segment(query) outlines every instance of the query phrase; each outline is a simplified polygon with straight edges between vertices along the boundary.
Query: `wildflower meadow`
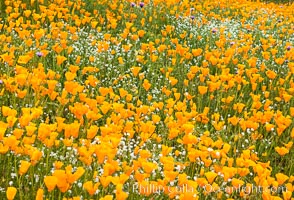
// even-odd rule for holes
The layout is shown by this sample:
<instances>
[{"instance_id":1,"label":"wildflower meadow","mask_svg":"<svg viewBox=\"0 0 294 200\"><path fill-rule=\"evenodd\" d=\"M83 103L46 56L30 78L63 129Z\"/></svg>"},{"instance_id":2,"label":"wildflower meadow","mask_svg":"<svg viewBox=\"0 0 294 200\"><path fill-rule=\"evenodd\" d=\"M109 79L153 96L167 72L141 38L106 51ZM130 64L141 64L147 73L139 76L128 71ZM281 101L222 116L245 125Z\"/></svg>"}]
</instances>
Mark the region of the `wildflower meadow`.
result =
<instances>
[{"instance_id":1,"label":"wildflower meadow","mask_svg":"<svg viewBox=\"0 0 294 200\"><path fill-rule=\"evenodd\" d=\"M293 149L294 131L294 2L283 3L240 0L154 0L135 1L125 0L0 0L0 199L17 200L115 200L136 199L225 200L294 200L294 153Z\"/></svg>"}]
</instances>

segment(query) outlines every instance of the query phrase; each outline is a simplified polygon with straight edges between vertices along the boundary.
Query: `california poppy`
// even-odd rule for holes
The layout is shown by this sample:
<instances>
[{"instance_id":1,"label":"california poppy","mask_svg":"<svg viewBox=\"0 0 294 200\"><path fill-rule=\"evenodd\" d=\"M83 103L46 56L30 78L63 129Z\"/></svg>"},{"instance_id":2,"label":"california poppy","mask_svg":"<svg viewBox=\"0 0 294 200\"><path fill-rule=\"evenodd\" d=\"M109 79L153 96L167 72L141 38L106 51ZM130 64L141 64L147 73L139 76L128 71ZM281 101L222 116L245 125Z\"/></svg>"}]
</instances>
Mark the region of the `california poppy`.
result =
<instances>
[{"instance_id":1,"label":"california poppy","mask_svg":"<svg viewBox=\"0 0 294 200\"><path fill-rule=\"evenodd\" d=\"M17 189L14 187L8 187L6 191L6 196L8 200L13 200L14 199L17 192Z\"/></svg>"}]
</instances>

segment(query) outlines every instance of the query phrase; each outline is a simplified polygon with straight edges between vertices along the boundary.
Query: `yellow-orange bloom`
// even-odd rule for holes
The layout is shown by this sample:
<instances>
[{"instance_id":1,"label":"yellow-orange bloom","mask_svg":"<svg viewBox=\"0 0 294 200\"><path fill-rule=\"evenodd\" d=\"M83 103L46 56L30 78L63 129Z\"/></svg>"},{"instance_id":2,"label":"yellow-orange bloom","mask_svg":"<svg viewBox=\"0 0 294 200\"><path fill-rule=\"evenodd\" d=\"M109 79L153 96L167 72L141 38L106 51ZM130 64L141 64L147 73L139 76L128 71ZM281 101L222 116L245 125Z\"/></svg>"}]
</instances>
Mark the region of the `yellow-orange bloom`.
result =
<instances>
[{"instance_id":1,"label":"yellow-orange bloom","mask_svg":"<svg viewBox=\"0 0 294 200\"><path fill-rule=\"evenodd\" d=\"M134 76L137 76L138 74L141 69L141 67L132 67L131 70Z\"/></svg>"},{"instance_id":2,"label":"yellow-orange bloom","mask_svg":"<svg viewBox=\"0 0 294 200\"><path fill-rule=\"evenodd\" d=\"M280 155L283 156L289 153L289 150L287 148L283 147L275 147L275 151Z\"/></svg>"},{"instance_id":3,"label":"yellow-orange bloom","mask_svg":"<svg viewBox=\"0 0 294 200\"><path fill-rule=\"evenodd\" d=\"M70 186L68 181L68 177L65 171L66 170L56 170L53 172L53 176L57 178L58 182L57 180L57 186L60 191L64 193L65 192L69 189Z\"/></svg>"},{"instance_id":4,"label":"yellow-orange bloom","mask_svg":"<svg viewBox=\"0 0 294 200\"><path fill-rule=\"evenodd\" d=\"M88 181L83 184L83 188L91 195L94 195L98 188L99 184L100 183L95 183L94 186L92 181Z\"/></svg>"},{"instance_id":5,"label":"yellow-orange bloom","mask_svg":"<svg viewBox=\"0 0 294 200\"><path fill-rule=\"evenodd\" d=\"M86 170L82 167L78 167L76 172L74 174L70 175L68 175L68 182L71 184L78 180L84 173L85 171Z\"/></svg>"},{"instance_id":6,"label":"yellow-orange bloom","mask_svg":"<svg viewBox=\"0 0 294 200\"><path fill-rule=\"evenodd\" d=\"M8 200L13 200L14 199L17 192L17 189L14 187L8 187L6 192L6 196Z\"/></svg>"},{"instance_id":7,"label":"yellow-orange bloom","mask_svg":"<svg viewBox=\"0 0 294 200\"><path fill-rule=\"evenodd\" d=\"M148 174L149 174L154 170L158 167L157 166L155 163L149 162L143 162L142 165L143 170Z\"/></svg>"},{"instance_id":8,"label":"yellow-orange bloom","mask_svg":"<svg viewBox=\"0 0 294 200\"><path fill-rule=\"evenodd\" d=\"M282 185L285 181L289 179L290 178L282 173L277 173L275 176L277 181L279 185Z\"/></svg>"},{"instance_id":9,"label":"yellow-orange bloom","mask_svg":"<svg viewBox=\"0 0 294 200\"><path fill-rule=\"evenodd\" d=\"M31 59L32 58L28 55L24 55L26 56L19 56L18 63L21 64L27 64Z\"/></svg>"},{"instance_id":10,"label":"yellow-orange bloom","mask_svg":"<svg viewBox=\"0 0 294 200\"><path fill-rule=\"evenodd\" d=\"M150 89L151 85L147 79L144 79L143 86L143 88L147 91Z\"/></svg>"},{"instance_id":11,"label":"yellow-orange bloom","mask_svg":"<svg viewBox=\"0 0 294 200\"><path fill-rule=\"evenodd\" d=\"M274 71L268 70L266 73L267 77L271 79L274 79L277 75Z\"/></svg>"},{"instance_id":12,"label":"yellow-orange bloom","mask_svg":"<svg viewBox=\"0 0 294 200\"><path fill-rule=\"evenodd\" d=\"M198 86L198 90L201 95L205 95L203 94L207 93L207 86Z\"/></svg>"},{"instance_id":13,"label":"yellow-orange bloom","mask_svg":"<svg viewBox=\"0 0 294 200\"><path fill-rule=\"evenodd\" d=\"M43 200L44 190L41 188L39 188L36 195L36 199L34 200Z\"/></svg>"},{"instance_id":14,"label":"yellow-orange bloom","mask_svg":"<svg viewBox=\"0 0 294 200\"><path fill-rule=\"evenodd\" d=\"M193 56L198 57L196 56L200 56L203 50L200 48L196 49L192 49L192 52Z\"/></svg>"},{"instance_id":15,"label":"yellow-orange bloom","mask_svg":"<svg viewBox=\"0 0 294 200\"><path fill-rule=\"evenodd\" d=\"M124 192L123 189L123 185L122 184L118 184L116 187L116 199L119 200L123 200L127 199L128 195L128 193Z\"/></svg>"},{"instance_id":16,"label":"yellow-orange bloom","mask_svg":"<svg viewBox=\"0 0 294 200\"><path fill-rule=\"evenodd\" d=\"M213 172L207 172L204 174L207 180L211 185L212 183L216 177L217 175L217 173Z\"/></svg>"},{"instance_id":17,"label":"yellow-orange bloom","mask_svg":"<svg viewBox=\"0 0 294 200\"><path fill-rule=\"evenodd\" d=\"M44 178L44 182L49 192L50 192L55 189L56 186L58 181L58 178L54 176L47 176Z\"/></svg>"},{"instance_id":18,"label":"yellow-orange bloom","mask_svg":"<svg viewBox=\"0 0 294 200\"><path fill-rule=\"evenodd\" d=\"M112 200L113 198L113 196L111 195L107 195L103 197L98 200Z\"/></svg>"},{"instance_id":19,"label":"yellow-orange bloom","mask_svg":"<svg viewBox=\"0 0 294 200\"><path fill-rule=\"evenodd\" d=\"M63 56L58 55L56 58L57 60L57 65L61 65L63 62L67 60L67 58Z\"/></svg>"},{"instance_id":20,"label":"yellow-orange bloom","mask_svg":"<svg viewBox=\"0 0 294 200\"><path fill-rule=\"evenodd\" d=\"M25 174L31 165L31 163L27 161L22 160L21 163L19 170L19 174L21 175Z\"/></svg>"}]
</instances>

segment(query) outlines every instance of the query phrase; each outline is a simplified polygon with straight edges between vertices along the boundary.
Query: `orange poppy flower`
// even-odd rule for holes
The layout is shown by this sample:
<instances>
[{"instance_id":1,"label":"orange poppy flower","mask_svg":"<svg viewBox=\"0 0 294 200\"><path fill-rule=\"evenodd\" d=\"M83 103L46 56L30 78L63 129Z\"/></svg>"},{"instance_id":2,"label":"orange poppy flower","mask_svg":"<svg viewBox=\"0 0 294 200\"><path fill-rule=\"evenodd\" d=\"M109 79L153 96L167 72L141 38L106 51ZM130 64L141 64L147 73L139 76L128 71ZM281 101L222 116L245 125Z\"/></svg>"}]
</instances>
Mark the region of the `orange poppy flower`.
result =
<instances>
[{"instance_id":1,"label":"orange poppy flower","mask_svg":"<svg viewBox=\"0 0 294 200\"><path fill-rule=\"evenodd\" d=\"M61 65L63 62L67 60L67 58L63 56L58 55L56 58L57 60L57 65Z\"/></svg>"},{"instance_id":2,"label":"orange poppy flower","mask_svg":"<svg viewBox=\"0 0 294 200\"><path fill-rule=\"evenodd\" d=\"M112 177L110 176L103 176L101 177L100 178L100 182L103 187L104 188L105 188L111 183Z\"/></svg>"},{"instance_id":3,"label":"orange poppy flower","mask_svg":"<svg viewBox=\"0 0 294 200\"><path fill-rule=\"evenodd\" d=\"M151 85L147 79L144 79L143 86L143 88L147 91L150 89Z\"/></svg>"},{"instance_id":4,"label":"orange poppy flower","mask_svg":"<svg viewBox=\"0 0 294 200\"><path fill-rule=\"evenodd\" d=\"M207 91L208 87L206 86L198 86L198 90L201 95L203 95L207 93Z\"/></svg>"},{"instance_id":5,"label":"orange poppy flower","mask_svg":"<svg viewBox=\"0 0 294 200\"><path fill-rule=\"evenodd\" d=\"M289 150L287 148L283 147L275 147L275 151L280 155L283 156L289 153Z\"/></svg>"},{"instance_id":6,"label":"orange poppy flower","mask_svg":"<svg viewBox=\"0 0 294 200\"><path fill-rule=\"evenodd\" d=\"M137 76L138 74L141 69L141 67L132 67L131 70L134 76Z\"/></svg>"},{"instance_id":7,"label":"orange poppy flower","mask_svg":"<svg viewBox=\"0 0 294 200\"><path fill-rule=\"evenodd\" d=\"M56 170L53 172L53 176L57 178L57 186L60 191L64 193L65 192L69 189L70 186L68 180L67 175L65 171L66 170Z\"/></svg>"},{"instance_id":8,"label":"orange poppy flower","mask_svg":"<svg viewBox=\"0 0 294 200\"><path fill-rule=\"evenodd\" d=\"M17 192L17 189L14 187L8 187L6 192L6 196L8 200L13 200L14 199Z\"/></svg>"},{"instance_id":9,"label":"orange poppy flower","mask_svg":"<svg viewBox=\"0 0 294 200\"><path fill-rule=\"evenodd\" d=\"M31 59L32 58L28 55L24 55L26 56L20 56L18 60L18 63L21 64L27 64Z\"/></svg>"},{"instance_id":10,"label":"orange poppy flower","mask_svg":"<svg viewBox=\"0 0 294 200\"><path fill-rule=\"evenodd\" d=\"M277 173L275 176L277 181L279 185L281 185L286 181L290 178L289 177L282 173Z\"/></svg>"},{"instance_id":11,"label":"orange poppy flower","mask_svg":"<svg viewBox=\"0 0 294 200\"><path fill-rule=\"evenodd\" d=\"M193 56L198 57L196 56L200 56L203 50L200 48L196 49L192 49L192 52Z\"/></svg>"},{"instance_id":12,"label":"orange poppy flower","mask_svg":"<svg viewBox=\"0 0 294 200\"><path fill-rule=\"evenodd\" d=\"M271 79L275 79L275 78L277 75L274 71L270 70L269 69L266 73L267 77Z\"/></svg>"},{"instance_id":13,"label":"orange poppy flower","mask_svg":"<svg viewBox=\"0 0 294 200\"><path fill-rule=\"evenodd\" d=\"M44 178L44 182L49 192L50 192L55 189L56 186L58 182L58 178L54 176L47 176Z\"/></svg>"},{"instance_id":14,"label":"orange poppy flower","mask_svg":"<svg viewBox=\"0 0 294 200\"><path fill-rule=\"evenodd\" d=\"M123 185L122 184L118 184L116 187L116 199L119 200L123 200L127 199L128 195L128 193L123 191Z\"/></svg>"},{"instance_id":15,"label":"orange poppy flower","mask_svg":"<svg viewBox=\"0 0 294 200\"><path fill-rule=\"evenodd\" d=\"M19 174L22 175L26 173L31 165L31 163L27 161L22 160L19 168Z\"/></svg>"},{"instance_id":16,"label":"orange poppy flower","mask_svg":"<svg viewBox=\"0 0 294 200\"><path fill-rule=\"evenodd\" d=\"M143 170L148 174L149 174L154 170L158 167L157 166L155 163L149 162L143 162L142 165Z\"/></svg>"},{"instance_id":17,"label":"orange poppy flower","mask_svg":"<svg viewBox=\"0 0 294 200\"><path fill-rule=\"evenodd\" d=\"M76 173L75 171L72 175L71 173L71 169L68 173L67 171L68 181L71 185L72 184L76 181L85 173L85 169L82 167L78 167L76 171Z\"/></svg>"},{"instance_id":18,"label":"orange poppy flower","mask_svg":"<svg viewBox=\"0 0 294 200\"><path fill-rule=\"evenodd\" d=\"M213 172L207 172L204 174L207 179L207 180L211 185L212 183L217 176L217 173Z\"/></svg>"},{"instance_id":19,"label":"orange poppy flower","mask_svg":"<svg viewBox=\"0 0 294 200\"><path fill-rule=\"evenodd\" d=\"M43 200L44 192L45 191L41 188L39 188L37 192L35 200Z\"/></svg>"}]
</instances>

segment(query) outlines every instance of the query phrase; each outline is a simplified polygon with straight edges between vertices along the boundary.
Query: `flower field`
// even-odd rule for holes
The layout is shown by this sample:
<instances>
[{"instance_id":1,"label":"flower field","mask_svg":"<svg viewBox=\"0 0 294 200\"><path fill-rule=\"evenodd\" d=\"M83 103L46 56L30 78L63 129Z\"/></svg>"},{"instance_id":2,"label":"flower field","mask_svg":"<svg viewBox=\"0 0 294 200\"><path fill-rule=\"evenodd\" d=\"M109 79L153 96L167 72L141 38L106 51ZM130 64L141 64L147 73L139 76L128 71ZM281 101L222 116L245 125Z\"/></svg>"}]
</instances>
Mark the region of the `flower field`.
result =
<instances>
[{"instance_id":1,"label":"flower field","mask_svg":"<svg viewBox=\"0 0 294 200\"><path fill-rule=\"evenodd\" d=\"M235 200L239 199L294 200L294 152L293 148L294 132L294 4L280 4L256 2L241 0L204 0L200 1L178 0L147 0L140 2L124 0L0 0L0 199L35 200L133 199L188 199L206 199Z\"/></svg>"}]
</instances>

